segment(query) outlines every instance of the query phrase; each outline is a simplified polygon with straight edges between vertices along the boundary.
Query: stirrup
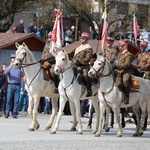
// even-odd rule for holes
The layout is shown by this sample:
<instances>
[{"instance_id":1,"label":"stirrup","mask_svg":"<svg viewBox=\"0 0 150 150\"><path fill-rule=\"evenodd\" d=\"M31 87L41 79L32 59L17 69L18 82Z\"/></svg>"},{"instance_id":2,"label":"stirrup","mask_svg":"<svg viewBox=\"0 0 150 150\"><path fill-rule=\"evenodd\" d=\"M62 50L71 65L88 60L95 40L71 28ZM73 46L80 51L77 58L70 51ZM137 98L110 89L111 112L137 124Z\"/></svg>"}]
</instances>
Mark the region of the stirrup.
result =
<instances>
[{"instance_id":1,"label":"stirrup","mask_svg":"<svg viewBox=\"0 0 150 150\"><path fill-rule=\"evenodd\" d=\"M90 91L88 91L86 97L88 97L92 96L92 92Z\"/></svg>"}]
</instances>

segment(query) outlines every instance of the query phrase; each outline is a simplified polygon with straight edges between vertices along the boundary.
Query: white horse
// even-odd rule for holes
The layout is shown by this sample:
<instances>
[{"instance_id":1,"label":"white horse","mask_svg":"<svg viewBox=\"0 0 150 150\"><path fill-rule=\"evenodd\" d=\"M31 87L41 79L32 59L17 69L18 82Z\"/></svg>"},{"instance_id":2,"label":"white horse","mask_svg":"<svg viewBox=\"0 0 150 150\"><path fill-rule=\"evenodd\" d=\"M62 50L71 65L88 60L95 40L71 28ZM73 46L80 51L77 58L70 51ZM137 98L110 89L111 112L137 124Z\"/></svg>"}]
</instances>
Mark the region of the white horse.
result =
<instances>
[{"instance_id":1,"label":"white horse","mask_svg":"<svg viewBox=\"0 0 150 150\"><path fill-rule=\"evenodd\" d=\"M120 123L120 117L119 112L120 114L120 108L124 108L126 107L133 106L133 111L135 112L137 120L137 127L136 131L133 136L140 136L144 133L143 132L142 128L145 120L146 114L146 112L150 96L150 81L139 77L133 76L140 84L140 86L138 90L140 92L131 92L130 95L130 101L128 105L125 105L123 101L124 97L124 93L120 91L116 85L114 80L113 69L110 63L107 59L100 55L94 63L93 67L89 70L88 74L90 77L97 76L99 79L100 86L99 87L98 93L98 97L100 101L100 119L99 128L95 136L100 136L102 129L102 123L104 118L105 108L107 112L106 114L107 114L105 125L107 129L108 127L108 118L109 110L111 107L113 111L116 116L116 121L118 125L119 129L117 135L115 136L120 137L122 136L122 127ZM140 123L139 108L139 104L142 111L142 116L141 125Z\"/></svg>"},{"instance_id":2,"label":"white horse","mask_svg":"<svg viewBox=\"0 0 150 150\"><path fill-rule=\"evenodd\" d=\"M96 117L96 129L93 130L93 133L96 133L97 130L99 125L99 108L98 104L97 87L92 86L92 90L94 94L92 97L86 97L87 90L86 89L84 85L80 85L76 79L73 68L74 67L73 62L72 62L69 60L67 52L63 51L59 51L57 54L57 56L55 58L56 61L54 69L54 73L58 75L60 75L60 81L58 89L59 91L60 96L59 103L60 101L59 110L57 117L56 123L54 127L51 131L52 135L53 133L54 135L59 127L60 118L61 118L63 110L64 110L65 103L66 103L68 99L70 103L71 114L72 113L74 120L73 118L74 129L77 125L77 120L79 124L78 132L76 133L81 134L83 133L82 128L81 118L80 109L80 100L83 100L89 98L91 99L94 107L95 107Z\"/></svg>"},{"instance_id":3,"label":"white horse","mask_svg":"<svg viewBox=\"0 0 150 150\"><path fill-rule=\"evenodd\" d=\"M40 63L38 63L35 59L32 52L28 49L27 45L24 43L21 45L20 46L17 42L16 44L16 48L17 48L16 54L16 58L14 64L15 67L23 67L24 69L25 75L27 80L26 83L25 87L28 93L29 97L29 103L28 112L32 121L32 122L29 128L29 131L34 131L36 128L36 131L39 127L39 124L37 120L38 107L40 99L40 97L44 97L47 96L52 98L52 114L45 128L47 131L50 127L51 128L56 112L57 114L58 108L58 97L59 95L53 92L55 87L53 82L51 81L47 81L43 79L43 70Z\"/></svg>"}]
</instances>

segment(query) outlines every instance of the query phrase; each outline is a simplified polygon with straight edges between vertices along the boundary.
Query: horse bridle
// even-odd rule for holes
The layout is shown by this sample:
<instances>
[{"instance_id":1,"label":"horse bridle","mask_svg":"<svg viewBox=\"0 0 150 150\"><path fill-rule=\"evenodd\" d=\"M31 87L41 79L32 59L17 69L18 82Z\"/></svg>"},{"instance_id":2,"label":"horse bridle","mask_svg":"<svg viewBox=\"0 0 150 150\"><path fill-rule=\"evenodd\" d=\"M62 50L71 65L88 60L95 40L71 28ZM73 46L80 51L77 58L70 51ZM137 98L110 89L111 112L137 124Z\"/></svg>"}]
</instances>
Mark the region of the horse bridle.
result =
<instances>
[{"instance_id":1,"label":"horse bridle","mask_svg":"<svg viewBox=\"0 0 150 150\"><path fill-rule=\"evenodd\" d=\"M73 64L72 64L67 68L65 70L65 66L67 63L67 57L65 57L65 60L63 64L61 65L56 65L55 63L55 67L56 66L60 69L60 73L63 73L68 70L72 67L73 67ZM66 55L65 54L65 56L66 56Z\"/></svg>"},{"instance_id":2,"label":"horse bridle","mask_svg":"<svg viewBox=\"0 0 150 150\"><path fill-rule=\"evenodd\" d=\"M38 61L34 62L35 63L24 64L22 63L26 56L26 52L25 51L23 58L22 59L16 58L14 58L18 61L19 61L21 67L24 68L38 63Z\"/></svg>"}]
</instances>

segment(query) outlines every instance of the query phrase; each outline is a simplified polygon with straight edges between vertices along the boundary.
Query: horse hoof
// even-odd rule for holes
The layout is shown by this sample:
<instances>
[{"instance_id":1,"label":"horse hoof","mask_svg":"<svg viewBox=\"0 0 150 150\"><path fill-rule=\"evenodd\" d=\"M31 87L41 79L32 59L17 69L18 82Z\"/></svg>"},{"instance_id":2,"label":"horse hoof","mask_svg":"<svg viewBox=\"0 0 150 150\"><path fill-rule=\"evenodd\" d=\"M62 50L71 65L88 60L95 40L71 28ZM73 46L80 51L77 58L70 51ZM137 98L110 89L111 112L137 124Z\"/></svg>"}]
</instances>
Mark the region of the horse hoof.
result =
<instances>
[{"instance_id":1,"label":"horse hoof","mask_svg":"<svg viewBox=\"0 0 150 150\"><path fill-rule=\"evenodd\" d=\"M87 128L88 129L92 129L92 126L88 125Z\"/></svg>"},{"instance_id":2,"label":"horse hoof","mask_svg":"<svg viewBox=\"0 0 150 150\"><path fill-rule=\"evenodd\" d=\"M142 130L145 131L146 131L146 127L143 127Z\"/></svg>"},{"instance_id":3,"label":"horse hoof","mask_svg":"<svg viewBox=\"0 0 150 150\"><path fill-rule=\"evenodd\" d=\"M37 131L39 129L40 125L38 124L35 128Z\"/></svg>"},{"instance_id":4,"label":"horse hoof","mask_svg":"<svg viewBox=\"0 0 150 150\"><path fill-rule=\"evenodd\" d=\"M104 130L106 131L104 132L109 132L110 130L110 128L108 128Z\"/></svg>"},{"instance_id":5,"label":"horse hoof","mask_svg":"<svg viewBox=\"0 0 150 150\"><path fill-rule=\"evenodd\" d=\"M77 128L73 127L72 126L71 131L76 131L76 129Z\"/></svg>"},{"instance_id":6,"label":"horse hoof","mask_svg":"<svg viewBox=\"0 0 150 150\"><path fill-rule=\"evenodd\" d=\"M56 134L56 131L51 131L50 134Z\"/></svg>"},{"instance_id":7,"label":"horse hoof","mask_svg":"<svg viewBox=\"0 0 150 150\"><path fill-rule=\"evenodd\" d=\"M134 133L133 136L134 137L138 137L138 133Z\"/></svg>"},{"instance_id":8,"label":"horse hoof","mask_svg":"<svg viewBox=\"0 0 150 150\"><path fill-rule=\"evenodd\" d=\"M139 136L140 138L143 134L143 133L144 132L139 133L138 137Z\"/></svg>"},{"instance_id":9,"label":"horse hoof","mask_svg":"<svg viewBox=\"0 0 150 150\"><path fill-rule=\"evenodd\" d=\"M45 130L49 130L51 127L52 126L47 126L46 125Z\"/></svg>"},{"instance_id":10,"label":"horse hoof","mask_svg":"<svg viewBox=\"0 0 150 150\"><path fill-rule=\"evenodd\" d=\"M122 137L122 135L121 134L117 134L116 137Z\"/></svg>"},{"instance_id":11,"label":"horse hoof","mask_svg":"<svg viewBox=\"0 0 150 150\"><path fill-rule=\"evenodd\" d=\"M109 128L113 128L113 125L108 125Z\"/></svg>"},{"instance_id":12,"label":"horse hoof","mask_svg":"<svg viewBox=\"0 0 150 150\"><path fill-rule=\"evenodd\" d=\"M29 128L28 131L35 131L35 129L33 128Z\"/></svg>"},{"instance_id":13,"label":"horse hoof","mask_svg":"<svg viewBox=\"0 0 150 150\"><path fill-rule=\"evenodd\" d=\"M98 129L94 129L92 132L92 134L96 134L97 130Z\"/></svg>"},{"instance_id":14,"label":"horse hoof","mask_svg":"<svg viewBox=\"0 0 150 150\"><path fill-rule=\"evenodd\" d=\"M100 134L95 134L95 137L100 137Z\"/></svg>"},{"instance_id":15,"label":"horse hoof","mask_svg":"<svg viewBox=\"0 0 150 150\"><path fill-rule=\"evenodd\" d=\"M78 131L77 134L83 134L83 132L82 131Z\"/></svg>"}]
</instances>

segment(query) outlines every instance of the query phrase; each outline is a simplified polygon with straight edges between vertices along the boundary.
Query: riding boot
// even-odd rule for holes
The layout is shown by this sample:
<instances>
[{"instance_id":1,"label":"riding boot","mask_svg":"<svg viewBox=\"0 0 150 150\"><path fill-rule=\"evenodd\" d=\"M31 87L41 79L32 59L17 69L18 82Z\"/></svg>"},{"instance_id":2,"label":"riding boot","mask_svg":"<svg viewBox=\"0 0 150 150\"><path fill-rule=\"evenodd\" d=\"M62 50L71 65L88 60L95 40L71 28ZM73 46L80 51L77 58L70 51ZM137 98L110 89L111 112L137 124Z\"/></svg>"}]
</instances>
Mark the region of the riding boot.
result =
<instances>
[{"instance_id":1,"label":"riding boot","mask_svg":"<svg viewBox=\"0 0 150 150\"><path fill-rule=\"evenodd\" d=\"M52 79L55 85L54 93L58 93L58 91L59 79L57 75L55 75Z\"/></svg>"},{"instance_id":2,"label":"riding boot","mask_svg":"<svg viewBox=\"0 0 150 150\"><path fill-rule=\"evenodd\" d=\"M126 87L125 88L125 95L124 104L129 104L129 95L130 87L128 86Z\"/></svg>"},{"instance_id":3,"label":"riding boot","mask_svg":"<svg viewBox=\"0 0 150 150\"><path fill-rule=\"evenodd\" d=\"M86 97L88 97L92 96L91 83L89 78L86 78L85 81L87 89L87 93Z\"/></svg>"}]
</instances>

